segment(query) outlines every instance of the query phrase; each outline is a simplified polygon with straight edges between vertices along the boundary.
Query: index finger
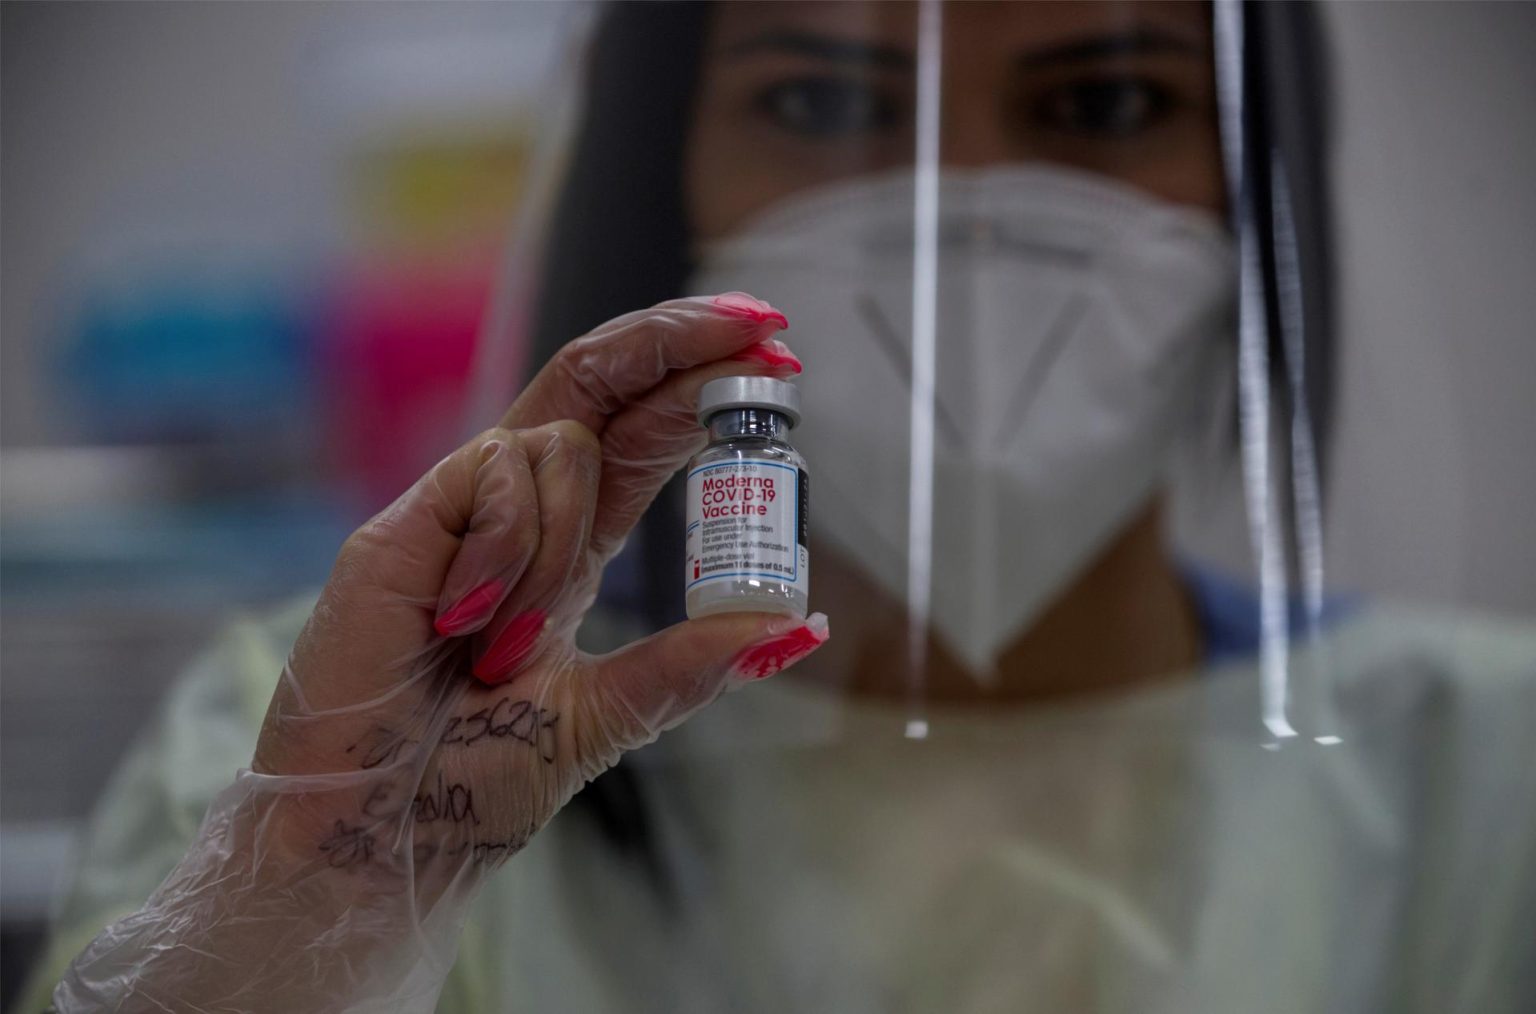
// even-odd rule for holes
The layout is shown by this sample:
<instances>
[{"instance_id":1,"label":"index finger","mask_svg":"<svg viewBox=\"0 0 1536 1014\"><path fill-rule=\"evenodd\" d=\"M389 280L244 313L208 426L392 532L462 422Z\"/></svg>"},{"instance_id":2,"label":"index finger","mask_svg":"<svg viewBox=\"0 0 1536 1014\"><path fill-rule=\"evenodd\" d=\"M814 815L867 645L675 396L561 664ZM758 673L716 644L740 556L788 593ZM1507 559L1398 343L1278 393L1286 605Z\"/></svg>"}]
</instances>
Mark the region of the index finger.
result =
<instances>
[{"instance_id":1,"label":"index finger","mask_svg":"<svg viewBox=\"0 0 1536 1014\"><path fill-rule=\"evenodd\" d=\"M540 371L500 421L503 428L524 429L563 419L574 420L600 436L609 416L662 382L670 372L722 360L764 340L770 334L787 326L785 316L773 307L743 292L677 299L615 318L562 348Z\"/></svg>"}]
</instances>

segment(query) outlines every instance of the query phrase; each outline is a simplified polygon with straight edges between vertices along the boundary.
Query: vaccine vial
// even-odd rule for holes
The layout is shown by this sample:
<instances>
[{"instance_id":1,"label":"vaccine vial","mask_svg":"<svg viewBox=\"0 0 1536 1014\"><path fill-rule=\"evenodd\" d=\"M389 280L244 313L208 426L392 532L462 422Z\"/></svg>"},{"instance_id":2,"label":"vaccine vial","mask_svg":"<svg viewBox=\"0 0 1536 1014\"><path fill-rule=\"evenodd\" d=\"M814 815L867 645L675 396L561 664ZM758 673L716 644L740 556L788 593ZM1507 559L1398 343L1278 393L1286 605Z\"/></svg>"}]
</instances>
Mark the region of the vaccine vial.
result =
<instances>
[{"instance_id":1,"label":"vaccine vial","mask_svg":"<svg viewBox=\"0 0 1536 1014\"><path fill-rule=\"evenodd\" d=\"M768 377L742 376L710 380L701 390L697 413L699 421L708 428L709 445L691 460L686 471L686 612L690 618L735 611L764 611L806 616L808 603L809 561L807 538L809 489L805 460L787 441L788 431L799 422L799 391L792 383Z\"/></svg>"}]
</instances>

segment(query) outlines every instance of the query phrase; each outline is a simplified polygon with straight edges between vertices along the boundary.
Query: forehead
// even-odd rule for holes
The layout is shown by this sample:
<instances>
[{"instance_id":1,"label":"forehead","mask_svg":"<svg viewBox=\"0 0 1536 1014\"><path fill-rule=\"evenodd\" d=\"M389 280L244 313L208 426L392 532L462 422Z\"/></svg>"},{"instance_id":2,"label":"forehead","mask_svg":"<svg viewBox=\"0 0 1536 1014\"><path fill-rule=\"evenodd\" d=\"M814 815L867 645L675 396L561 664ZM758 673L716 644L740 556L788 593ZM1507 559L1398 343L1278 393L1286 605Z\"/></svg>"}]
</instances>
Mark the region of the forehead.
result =
<instances>
[{"instance_id":1,"label":"forehead","mask_svg":"<svg viewBox=\"0 0 1536 1014\"><path fill-rule=\"evenodd\" d=\"M1093 0L1084 3L1067 0L990 0L986 2L950 2L943 5L943 30L948 46L974 52L979 48L1029 50L1099 33L1121 31L1129 27L1154 27L1203 45L1209 38L1209 10L1204 2L1132 2L1128 0ZM905 2L860 2L856 0L783 0L764 2L746 1L718 4L713 41L719 46L729 46L765 32L792 30L871 39L908 50L916 44L917 4Z\"/></svg>"}]
</instances>

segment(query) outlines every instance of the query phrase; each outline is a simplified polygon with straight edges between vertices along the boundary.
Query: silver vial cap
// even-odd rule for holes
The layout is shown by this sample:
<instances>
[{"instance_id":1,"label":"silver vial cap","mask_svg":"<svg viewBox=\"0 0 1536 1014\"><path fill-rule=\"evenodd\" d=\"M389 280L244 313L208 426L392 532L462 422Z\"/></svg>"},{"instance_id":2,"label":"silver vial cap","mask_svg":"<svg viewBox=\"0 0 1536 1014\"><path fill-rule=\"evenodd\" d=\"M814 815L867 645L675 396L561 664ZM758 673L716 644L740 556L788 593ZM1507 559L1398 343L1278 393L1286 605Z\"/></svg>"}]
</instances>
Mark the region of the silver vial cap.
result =
<instances>
[{"instance_id":1,"label":"silver vial cap","mask_svg":"<svg viewBox=\"0 0 1536 1014\"><path fill-rule=\"evenodd\" d=\"M800 418L800 395L797 387L791 383L775 378L762 376L731 376L708 381L701 390L697 410L697 420L704 425L708 425L709 419L720 411L757 408L766 409L787 416L791 427L798 425Z\"/></svg>"}]
</instances>

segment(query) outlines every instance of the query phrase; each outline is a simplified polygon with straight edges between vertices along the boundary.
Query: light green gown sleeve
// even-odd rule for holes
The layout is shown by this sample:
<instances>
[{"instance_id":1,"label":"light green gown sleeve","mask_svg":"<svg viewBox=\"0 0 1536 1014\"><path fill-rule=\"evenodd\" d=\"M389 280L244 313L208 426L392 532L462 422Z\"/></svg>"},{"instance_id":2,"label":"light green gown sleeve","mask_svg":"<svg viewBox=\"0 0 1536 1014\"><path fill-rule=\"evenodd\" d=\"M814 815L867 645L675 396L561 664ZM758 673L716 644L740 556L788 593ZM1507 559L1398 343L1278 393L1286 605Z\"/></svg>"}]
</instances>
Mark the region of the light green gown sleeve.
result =
<instances>
[{"instance_id":1,"label":"light green gown sleeve","mask_svg":"<svg viewBox=\"0 0 1536 1014\"><path fill-rule=\"evenodd\" d=\"M46 1010L51 991L74 956L107 924L138 908L182 857L213 797L249 763L265 708L289 650L314 600L306 598L263 618L243 618L229 625L175 683L154 722L139 734L107 785L87 823L73 881L55 918L49 943L32 973L18 1011Z\"/></svg>"}]
</instances>

